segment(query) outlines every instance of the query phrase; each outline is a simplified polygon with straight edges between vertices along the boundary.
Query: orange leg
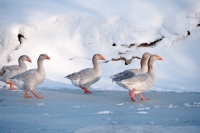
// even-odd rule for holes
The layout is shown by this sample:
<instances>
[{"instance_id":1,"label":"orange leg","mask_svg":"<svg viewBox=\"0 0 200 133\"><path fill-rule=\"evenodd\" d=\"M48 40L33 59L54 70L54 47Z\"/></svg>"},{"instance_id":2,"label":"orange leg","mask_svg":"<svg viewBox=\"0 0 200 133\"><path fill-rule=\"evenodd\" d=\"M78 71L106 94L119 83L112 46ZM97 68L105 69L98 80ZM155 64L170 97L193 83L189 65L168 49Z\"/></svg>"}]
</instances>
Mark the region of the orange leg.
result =
<instances>
[{"instance_id":1,"label":"orange leg","mask_svg":"<svg viewBox=\"0 0 200 133\"><path fill-rule=\"evenodd\" d=\"M27 98L31 98L31 96L29 96L27 92L25 92L24 97Z\"/></svg>"},{"instance_id":2,"label":"orange leg","mask_svg":"<svg viewBox=\"0 0 200 133\"><path fill-rule=\"evenodd\" d=\"M40 99L44 97L40 96L37 94L32 90L31 89L32 94L36 95L34 96Z\"/></svg>"},{"instance_id":3,"label":"orange leg","mask_svg":"<svg viewBox=\"0 0 200 133\"><path fill-rule=\"evenodd\" d=\"M81 87L84 91L85 94L91 94L91 90L90 92L87 88L84 87Z\"/></svg>"},{"instance_id":4,"label":"orange leg","mask_svg":"<svg viewBox=\"0 0 200 133\"><path fill-rule=\"evenodd\" d=\"M17 89L12 86L14 83L15 82L9 81L8 81L5 83L10 85L9 89L11 90L15 90Z\"/></svg>"},{"instance_id":5,"label":"orange leg","mask_svg":"<svg viewBox=\"0 0 200 133\"><path fill-rule=\"evenodd\" d=\"M139 95L142 101L143 100L149 100L149 99L142 96L141 93Z\"/></svg>"},{"instance_id":6,"label":"orange leg","mask_svg":"<svg viewBox=\"0 0 200 133\"><path fill-rule=\"evenodd\" d=\"M131 98L132 101L137 101L135 98L135 92L134 94L135 89L134 89L130 91L129 94Z\"/></svg>"},{"instance_id":7,"label":"orange leg","mask_svg":"<svg viewBox=\"0 0 200 133\"><path fill-rule=\"evenodd\" d=\"M14 84L10 84L10 90L15 90L17 89L12 86Z\"/></svg>"}]
</instances>

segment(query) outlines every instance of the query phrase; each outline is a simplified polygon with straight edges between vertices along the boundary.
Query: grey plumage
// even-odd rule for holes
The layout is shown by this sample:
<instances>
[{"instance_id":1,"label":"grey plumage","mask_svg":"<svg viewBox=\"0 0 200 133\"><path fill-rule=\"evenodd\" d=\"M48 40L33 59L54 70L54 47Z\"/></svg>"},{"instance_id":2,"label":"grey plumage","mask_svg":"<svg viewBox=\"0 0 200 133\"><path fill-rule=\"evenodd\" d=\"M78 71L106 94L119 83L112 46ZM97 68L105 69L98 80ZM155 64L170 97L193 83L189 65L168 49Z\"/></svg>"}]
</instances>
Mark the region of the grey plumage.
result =
<instances>
[{"instance_id":1,"label":"grey plumage","mask_svg":"<svg viewBox=\"0 0 200 133\"><path fill-rule=\"evenodd\" d=\"M149 60L148 63L148 72L141 74L139 74L135 76L128 79L122 80L121 83L124 87L126 89L131 90L129 91L134 90L134 93L137 94L142 92L148 89L154 84L155 80L155 73L153 67L153 62L156 60L162 60L162 58L157 55L152 55Z\"/></svg>"},{"instance_id":2,"label":"grey plumage","mask_svg":"<svg viewBox=\"0 0 200 133\"><path fill-rule=\"evenodd\" d=\"M78 87L80 87L85 90L85 94L86 93L90 92L87 90L90 86L98 81L101 77L101 67L99 65L97 60L105 60L103 56L99 54L95 54L93 57L93 60L92 60L94 68L87 68L82 70L78 72L73 73L67 76L64 77L67 78L71 80L72 84Z\"/></svg>"},{"instance_id":3,"label":"grey plumage","mask_svg":"<svg viewBox=\"0 0 200 133\"><path fill-rule=\"evenodd\" d=\"M139 69L132 69L126 70L120 73L118 73L109 77L112 78L112 81L115 81L117 85L122 86L120 87L124 87L123 83L122 85L121 82L123 80L128 79L137 75L143 73L147 72L148 69L147 64L148 63L146 63L149 58L151 55L151 54L147 52L143 54L140 64L141 64L141 68Z\"/></svg>"},{"instance_id":4,"label":"grey plumage","mask_svg":"<svg viewBox=\"0 0 200 133\"><path fill-rule=\"evenodd\" d=\"M50 59L47 54L41 54L38 59L37 64L38 64L38 68L36 69L31 69L15 76L10 79L10 81L14 83L18 88L24 91L25 91L25 98L29 98L28 94L26 93L29 91L31 91L36 97L41 98L43 97L37 95L33 90L40 84L45 80L46 76L45 70L43 64L43 60L48 59Z\"/></svg>"},{"instance_id":5,"label":"grey plumage","mask_svg":"<svg viewBox=\"0 0 200 133\"><path fill-rule=\"evenodd\" d=\"M0 71L0 76L2 76L6 71L6 67L4 66L3 66Z\"/></svg>"},{"instance_id":6,"label":"grey plumage","mask_svg":"<svg viewBox=\"0 0 200 133\"><path fill-rule=\"evenodd\" d=\"M5 82L10 78L20 73L22 73L27 70L27 67L24 61L26 61L31 62L30 57L26 55L23 55L19 57L18 61L19 65L3 66L1 70L1 75L0 80L4 82Z\"/></svg>"},{"instance_id":7,"label":"grey plumage","mask_svg":"<svg viewBox=\"0 0 200 133\"><path fill-rule=\"evenodd\" d=\"M112 76L109 77L112 78L112 82L115 81L115 82L120 81L124 79L130 78L136 75L135 74L135 73L132 72L130 68L129 70L126 70L120 73L116 74Z\"/></svg>"}]
</instances>

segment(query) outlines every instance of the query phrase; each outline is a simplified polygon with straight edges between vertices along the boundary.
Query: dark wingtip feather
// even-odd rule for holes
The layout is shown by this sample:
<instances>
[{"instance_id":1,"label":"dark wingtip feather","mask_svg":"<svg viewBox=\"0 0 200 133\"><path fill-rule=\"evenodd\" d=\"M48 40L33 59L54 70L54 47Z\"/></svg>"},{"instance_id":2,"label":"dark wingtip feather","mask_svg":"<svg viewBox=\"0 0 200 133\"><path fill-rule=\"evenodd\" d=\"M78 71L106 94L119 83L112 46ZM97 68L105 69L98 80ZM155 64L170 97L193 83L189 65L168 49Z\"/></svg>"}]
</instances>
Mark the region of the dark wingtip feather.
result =
<instances>
[{"instance_id":1,"label":"dark wingtip feather","mask_svg":"<svg viewBox=\"0 0 200 133\"><path fill-rule=\"evenodd\" d=\"M63 77L65 78L69 78L69 74L68 76Z\"/></svg>"},{"instance_id":2,"label":"dark wingtip feather","mask_svg":"<svg viewBox=\"0 0 200 133\"><path fill-rule=\"evenodd\" d=\"M6 71L5 66L3 66L0 71L0 76L2 76Z\"/></svg>"}]
</instances>

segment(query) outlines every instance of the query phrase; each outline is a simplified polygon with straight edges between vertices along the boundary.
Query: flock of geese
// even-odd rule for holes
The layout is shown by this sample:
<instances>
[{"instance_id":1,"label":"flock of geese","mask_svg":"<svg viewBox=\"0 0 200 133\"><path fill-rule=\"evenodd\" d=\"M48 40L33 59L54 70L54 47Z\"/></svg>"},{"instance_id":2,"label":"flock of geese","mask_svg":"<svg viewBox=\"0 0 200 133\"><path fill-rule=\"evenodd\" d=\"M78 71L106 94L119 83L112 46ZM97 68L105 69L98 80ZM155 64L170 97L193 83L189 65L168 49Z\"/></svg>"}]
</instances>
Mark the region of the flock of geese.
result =
<instances>
[{"instance_id":1,"label":"flock of geese","mask_svg":"<svg viewBox=\"0 0 200 133\"><path fill-rule=\"evenodd\" d=\"M41 54L38 59L37 62L38 67L37 69L33 69L27 70L27 65L26 67L25 61L27 61L31 63L31 60L29 56L25 55L20 56L18 60L19 65L3 66L0 71L0 81L2 81L10 85L10 90L16 90L13 86L14 85L18 87L18 89L23 90L25 93L23 97L28 98L32 97L28 95L29 90L32 94L33 94L38 98L43 98L43 97L34 92L34 89L45 80L46 76L45 69L43 65L43 61L51 58L46 54ZM141 100L148 100L147 98L143 97L141 93L145 91L151 87L154 84L155 80L155 74L153 66L153 62L156 60L161 60L163 59L159 56L155 54L151 54L147 52L143 54L140 64L141 64L141 68L139 69L129 69L111 76L110 77L115 83L121 87L126 89L129 90L129 94L131 98L131 100L136 101L135 95L139 95ZM101 68L99 64L98 65L98 60L105 60L105 58L100 54L95 54L93 57L92 62L94 67L92 68L87 68L82 70L78 72L73 73L65 77L66 78L70 80L71 80L72 84L83 89L85 94L89 94L92 92L88 90L90 86L100 80L101 76Z\"/></svg>"}]
</instances>

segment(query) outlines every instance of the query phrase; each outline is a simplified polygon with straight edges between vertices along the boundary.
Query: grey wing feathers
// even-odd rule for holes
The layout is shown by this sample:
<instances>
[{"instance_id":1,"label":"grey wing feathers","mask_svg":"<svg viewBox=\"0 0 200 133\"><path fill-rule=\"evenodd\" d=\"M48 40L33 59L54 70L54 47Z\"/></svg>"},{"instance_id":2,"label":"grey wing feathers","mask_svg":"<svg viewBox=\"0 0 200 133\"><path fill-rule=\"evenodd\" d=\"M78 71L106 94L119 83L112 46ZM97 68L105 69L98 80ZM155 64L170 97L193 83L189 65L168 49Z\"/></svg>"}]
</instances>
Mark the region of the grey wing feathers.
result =
<instances>
[{"instance_id":1,"label":"grey wing feathers","mask_svg":"<svg viewBox=\"0 0 200 133\"><path fill-rule=\"evenodd\" d=\"M137 83L143 83L148 84L150 80L151 76L150 74L146 73L144 74L136 75L135 77L128 79L122 81L122 82L126 82L127 84L131 84L139 82Z\"/></svg>"},{"instance_id":2,"label":"grey wing feathers","mask_svg":"<svg viewBox=\"0 0 200 133\"><path fill-rule=\"evenodd\" d=\"M18 65L15 65L11 66L5 66L5 69L9 71L18 70L19 68L19 66Z\"/></svg>"},{"instance_id":3,"label":"grey wing feathers","mask_svg":"<svg viewBox=\"0 0 200 133\"><path fill-rule=\"evenodd\" d=\"M90 73L89 69L84 69L80 71L67 76L65 77L70 79L73 80L80 79L88 75L90 75Z\"/></svg>"},{"instance_id":4,"label":"grey wing feathers","mask_svg":"<svg viewBox=\"0 0 200 133\"><path fill-rule=\"evenodd\" d=\"M11 72L12 73L19 70L20 69L18 65L13 65L11 66L3 66L0 72L0 76L1 76L6 72Z\"/></svg>"},{"instance_id":5,"label":"grey wing feathers","mask_svg":"<svg viewBox=\"0 0 200 133\"><path fill-rule=\"evenodd\" d=\"M73 73L65 77L65 78L72 79L77 79L78 77L77 71L76 73Z\"/></svg>"},{"instance_id":6,"label":"grey wing feathers","mask_svg":"<svg viewBox=\"0 0 200 133\"><path fill-rule=\"evenodd\" d=\"M25 72L17 75L11 78L12 79L16 79L25 80L29 79L34 78L35 72L35 70L29 70Z\"/></svg>"},{"instance_id":7,"label":"grey wing feathers","mask_svg":"<svg viewBox=\"0 0 200 133\"><path fill-rule=\"evenodd\" d=\"M136 75L135 74L129 70L126 70L122 72L114 75L112 76L113 78L112 77L113 81L119 81L127 79L132 77Z\"/></svg>"}]
</instances>

